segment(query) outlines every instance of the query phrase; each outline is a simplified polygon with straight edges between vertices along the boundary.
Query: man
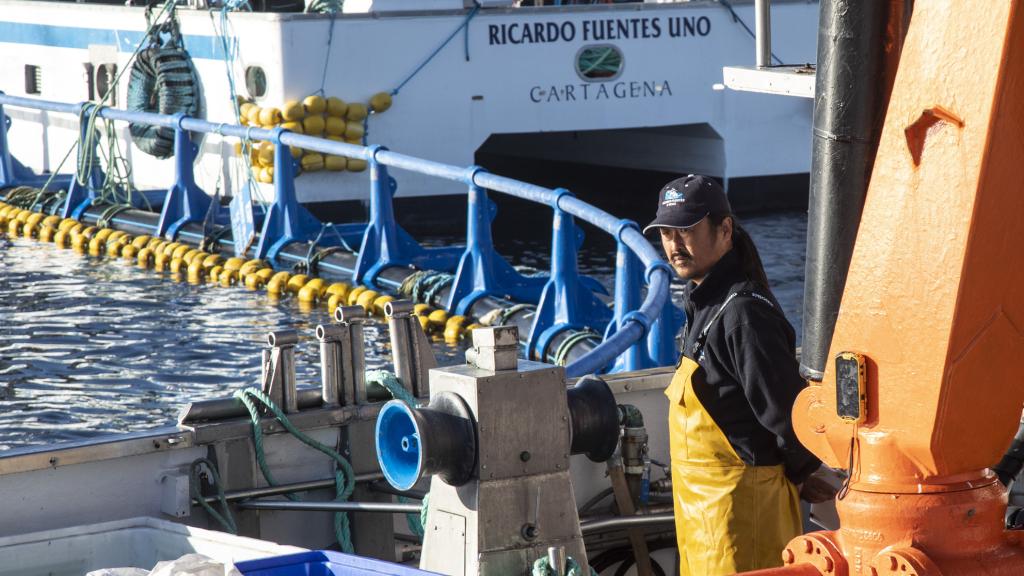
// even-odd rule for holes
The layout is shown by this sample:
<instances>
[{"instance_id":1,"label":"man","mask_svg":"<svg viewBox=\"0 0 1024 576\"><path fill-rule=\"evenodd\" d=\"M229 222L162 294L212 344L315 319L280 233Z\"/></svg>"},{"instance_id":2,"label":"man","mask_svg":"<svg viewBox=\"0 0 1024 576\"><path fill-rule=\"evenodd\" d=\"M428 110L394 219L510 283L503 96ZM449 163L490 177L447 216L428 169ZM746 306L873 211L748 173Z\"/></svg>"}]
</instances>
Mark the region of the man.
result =
<instances>
[{"instance_id":1,"label":"man","mask_svg":"<svg viewBox=\"0 0 1024 576\"><path fill-rule=\"evenodd\" d=\"M705 176L691 175L672 181L662 189L656 218L644 231L659 230L666 257L679 276L689 281L684 292L687 323L683 333L683 349L676 373L668 389L674 511L682 575L709 576L780 566L782 550L790 540L802 533L798 489L822 463L799 443L793 430L790 415L795 398L806 383L800 378L794 352L795 334L771 292L757 251L748 234L737 224L724 191L716 181ZM808 500L821 501L834 494L818 482L810 482Z\"/></svg>"}]
</instances>

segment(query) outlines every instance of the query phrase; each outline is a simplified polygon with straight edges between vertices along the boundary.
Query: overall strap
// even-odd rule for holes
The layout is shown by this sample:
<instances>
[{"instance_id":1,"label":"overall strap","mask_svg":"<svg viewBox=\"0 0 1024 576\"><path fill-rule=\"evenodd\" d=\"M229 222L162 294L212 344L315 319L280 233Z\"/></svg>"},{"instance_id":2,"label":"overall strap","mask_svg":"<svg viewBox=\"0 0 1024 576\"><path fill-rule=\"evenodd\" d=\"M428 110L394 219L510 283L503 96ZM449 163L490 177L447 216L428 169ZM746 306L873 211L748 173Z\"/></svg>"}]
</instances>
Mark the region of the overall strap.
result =
<instances>
[{"instance_id":1,"label":"overall strap","mask_svg":"<svg viewBox=\"0 0 1024 576\"><path fill-rule=\"evenodd\" d=\"M775 306L770 299L752 290L741 290L730 294L714 314L704 326L693 345L693 355L699 363L703 358L704 349L710 330L722 315L725 309L735 298L743 296L749 296L757 299L773 307Z\"/></svg>"}]
</instances>

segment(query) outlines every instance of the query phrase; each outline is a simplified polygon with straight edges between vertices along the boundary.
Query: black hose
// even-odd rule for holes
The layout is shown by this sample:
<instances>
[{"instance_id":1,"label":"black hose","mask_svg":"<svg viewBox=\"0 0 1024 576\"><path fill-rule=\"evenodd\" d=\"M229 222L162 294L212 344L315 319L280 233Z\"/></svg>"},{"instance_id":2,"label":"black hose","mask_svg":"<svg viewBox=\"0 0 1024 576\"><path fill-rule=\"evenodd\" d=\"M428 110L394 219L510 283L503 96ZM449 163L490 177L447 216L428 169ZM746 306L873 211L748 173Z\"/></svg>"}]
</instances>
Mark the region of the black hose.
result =
<instances>
[{"instance_id":1,"label":"black hose","mask_svg":"<svg viewBox=\"0 0 1024 576\"><path fill-rule=\"evenodd\" d=\"M594 496L581 506L578 512L580 516L584 515L588 511L614 492L612 487L608 487Z\"/></svg>"}]
</instances>

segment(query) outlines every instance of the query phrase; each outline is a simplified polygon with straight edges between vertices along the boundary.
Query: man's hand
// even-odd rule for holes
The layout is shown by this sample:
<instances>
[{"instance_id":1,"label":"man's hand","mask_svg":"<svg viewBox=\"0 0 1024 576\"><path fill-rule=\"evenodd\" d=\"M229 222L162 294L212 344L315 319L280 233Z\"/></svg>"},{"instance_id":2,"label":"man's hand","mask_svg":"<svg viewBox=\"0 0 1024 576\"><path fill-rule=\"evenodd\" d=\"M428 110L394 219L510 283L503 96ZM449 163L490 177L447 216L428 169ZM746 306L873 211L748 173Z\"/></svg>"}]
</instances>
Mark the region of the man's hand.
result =
<instances>
[{"instance_id":1,"label":"man's hand","mask_svg":"<svg viewBox=\"0 0 1024 576\"><path fill-rule=\"evenodd\" d=\"M803 483L798 486L799 495L801 499L813 504L824 502L833 499L842 485L846 473L834 470L822 464L819 468L808 477Z\"/></svg>"}]
</instances>

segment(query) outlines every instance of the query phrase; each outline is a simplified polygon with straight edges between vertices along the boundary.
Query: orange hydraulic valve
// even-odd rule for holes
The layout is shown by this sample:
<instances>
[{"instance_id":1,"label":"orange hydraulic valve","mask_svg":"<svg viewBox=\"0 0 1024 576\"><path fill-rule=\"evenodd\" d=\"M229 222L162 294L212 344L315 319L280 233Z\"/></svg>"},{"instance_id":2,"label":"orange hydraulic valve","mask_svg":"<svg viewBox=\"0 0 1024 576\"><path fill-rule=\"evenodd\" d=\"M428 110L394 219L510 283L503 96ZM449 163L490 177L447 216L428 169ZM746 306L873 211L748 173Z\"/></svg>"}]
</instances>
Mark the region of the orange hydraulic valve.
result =
<instances>
[{"instance_id":1,"label":"orange hydraulic valve","mask_svg":"<svg viewBox=\"0 0 1024 576\"><path fill-rule=\"evenodd\" d=\"M1024 575L1024 550L1018 544L1018 534L1004 530L1005 491L990 470L1011 443L1024 401L1021 366L1024 359L1024 85L1024 1L970 2L938 0L916 3L901 56L830 351L833 359L821 384L808 387L799 397L792 413L800 440L831 466L852 469L850 482L837 505L841 529L799 536L783 551L784 569L767 573L804 574L806 565L825 575Z\"/></svg>"}]
</instances>

